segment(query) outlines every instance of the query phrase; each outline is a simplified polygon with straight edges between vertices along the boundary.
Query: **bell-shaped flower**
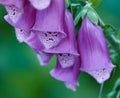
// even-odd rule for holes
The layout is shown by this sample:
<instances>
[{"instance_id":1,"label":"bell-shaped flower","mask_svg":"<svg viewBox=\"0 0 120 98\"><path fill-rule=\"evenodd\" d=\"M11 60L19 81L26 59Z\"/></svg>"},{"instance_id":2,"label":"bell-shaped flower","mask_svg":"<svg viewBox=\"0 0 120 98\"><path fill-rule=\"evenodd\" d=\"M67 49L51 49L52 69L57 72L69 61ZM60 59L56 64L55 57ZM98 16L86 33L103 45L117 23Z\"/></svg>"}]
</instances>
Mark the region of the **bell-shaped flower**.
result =
<instances>
[{"instance_id":1,"label":"bell-shaped flower","mask_svg":"<svg viewBox=\"0 0 120 98\"><path fill-rule=\"evenodd\" d=\"M68 59L69 59L70 60L68 61L64 62L67 64L68 62L68 64L73 64L69 67L70 66L68 66L64 68L63 66L65 65L61 65L61 60L59 60L59 56L57 60L57 64L55 68L56 69L54 69L50 72L51 76L58 80L63 81L65 83L66 87L73 90L74 92L76 90L76 86L79 86L78 79L79 73L80 75L80 69L79 71L80 65L80 61L79 57L75 57L74 55L73 59L71 59L73 63L71 63L70 59L69 58L69 56L70 56L73 56L70 54L62 54L64 55L70 55L66 56L63 57L67 57L67 58L63 58L67 60Z\"/></svg>"},{"instance_id":2,"label":"bell-shaped flower","mask_svg":"<svg viewBox=\"0 0 120 98\"><path fill-rule=\"evenodd\" d=\"M31 32L29 36L23 41L32 48L36 53L41 66L47 65L48 64L50 60L53 55L54 54L44 52L43 49L44 49L40 41L39 40L38 36L34 33Z\"/></svg>"},{"instance_id":3,"label":"bell-shaped flower","mask_svg":"<svg viewBox=\"0 0 120 98\"><path fill-rule=\"evenodd\" d=\"M86 72L92 76L100 83L102 83L108 79L109 79L111 72L114 67L110 60L110 57L106 41L105 37L101 28L101 27L91 22L87 16L86 16L83 21L80 29L79 32L78 36L78 40L79 50L81 58L81 66L80 70Z\"/></svg>"},{"instance_id":4,"label":"bell-shaped flower","mask_svg":"<svg viewBox=\"0 0 120 98\"><path fill-rule=\"evenodd\" d=\"M22 13L22 14L18 21L15 23L12 21L9 15L7 15L4 17L6 21L14 27L16 28L16 33L17 39L21 42L25 41L23 40L27 38L25 37L28 37L30 33L30 29L31 29L35 22L36 11L35 10L31 5L29 2L25 4L27 5L24 6L24 13Z\"/></svg>"},{"instance_id":5,"label":"bell-shaped flower","mask_svg":"<svg viewBox=\"0 0 120 98\"><path fill-rule=\"evenodd\" d=\"M43 47L36 34L31 32L31 29L35 22L36 12L36 11L32 5L31 6L30 2L26 2L24 8L24 13L22 13L22 14L18 21L14 22L11 19L9 15L7 15L4 17L6 21L10 24L15 28L16 36L19 42L24 42L32 48L36 53L39 61L40 61L40 65L47 65L49 62L52 56L52 54L44 52L43 51Z\"/></svg>"},{"instance_id":6,"label":"bell-shaped flower","mask_svg":"<svg viewBox=\"0 0 120 98\"><path fill-rule=\"evenodd\" d=\"M66 34L64 30L64 25L65 9L64 0L52 0L52 1L49 7L43 10L39 10L37 11L35 24L32 29L32 32L36 33L38 35L39 39L45 48L48 49L52 48L56 46L60 43L62 39L66 37Z\"/></svg>"},{"instance_id":7,"label":"bell-shaped flower","mask_svg":"<svg viewBox=\"0 0 120 98\"><path fill-rule=\"evenodd\" d=\"M75 38L75 32L72 16L70 13L71 12L66 11L66 15L65 20L66 26L67 36L64 41L59 44L61 45L57 45L59 46L55 48L48 52L55 52L57 56L57 64L55 68L50 72L51 76L58 80L63 81L66 85L66 87L73 90L74 91L76 90L76 86L80 85L79 84L77 80L80 72L79 67L80 69L80 63L79 54L77 52L77 48L76 46L77 42Z\"/></svg>"},{"instance_id":8,"label":"bell-shaped flower","mask_svg":"<svg viewBox=\"0 0 120 98\"><path fill-rule=\"evenodd\" d=\"M24 5L26 1L27 0L0 0L0 4L4 5L6 9L11 20L15 23L18 21L24 11Z\"/></svg>"},{"instance_id":9,"label":"bell-shaped flower","mask_svg":"<svg viewBox=\"0 0 120 98\"><path fill-rule=\"evenodd\" d=\"M34 7L39 10L42 10L48 7L52 1L53 0L29 0Z\"/></svg>"}]
</instances>

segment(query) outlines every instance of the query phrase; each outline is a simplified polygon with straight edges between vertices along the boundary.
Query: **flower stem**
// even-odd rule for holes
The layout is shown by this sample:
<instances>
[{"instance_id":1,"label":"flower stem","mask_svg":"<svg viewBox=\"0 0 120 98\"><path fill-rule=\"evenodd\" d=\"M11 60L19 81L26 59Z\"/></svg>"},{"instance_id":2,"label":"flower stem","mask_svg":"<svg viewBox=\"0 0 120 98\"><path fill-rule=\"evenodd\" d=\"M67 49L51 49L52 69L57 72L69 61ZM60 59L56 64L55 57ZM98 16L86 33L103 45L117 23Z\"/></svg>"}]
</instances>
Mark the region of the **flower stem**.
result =
<instances>
[{"instance_id":1,"label":"flower stem","mask_svg":"<svg viewBox=\"0 0 120 98\"><path fill-rule=\"evenodd\" d=\"M102 98L102 94L104 83L102 83L100 87L100 89L99 93L98 98Z\"/></svg>"},{"instance_id":2,"label":"flower stem","mask_svg":"<svg viewBox=\"0 0 120 98\"><path fill-rule=\"evenodd\" d=\"M116 98L120 98L120 89L117 94Z\"/></svg>"}]
</instances>

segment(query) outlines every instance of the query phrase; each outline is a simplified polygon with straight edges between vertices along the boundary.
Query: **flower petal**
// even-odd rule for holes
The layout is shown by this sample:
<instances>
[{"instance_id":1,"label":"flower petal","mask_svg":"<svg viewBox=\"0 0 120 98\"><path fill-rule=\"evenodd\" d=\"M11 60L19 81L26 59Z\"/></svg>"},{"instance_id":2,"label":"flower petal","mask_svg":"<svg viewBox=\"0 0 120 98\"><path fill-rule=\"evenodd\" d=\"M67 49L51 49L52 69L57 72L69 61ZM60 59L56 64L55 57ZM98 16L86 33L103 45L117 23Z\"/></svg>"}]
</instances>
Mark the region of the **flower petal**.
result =
<instances>
[{"instance_id":1,"label":"flower petal","mask_svg":"<svg viewBox=\"0 0 120 98\"><path fill-rule=\"evenodd\" d=\"M41 42L47 50L48 49L49 49L55 46L57 46L64 37L65 36L58 32L42 32L38 34L38 36Z\"/></svg>"},{"instance_id":2,"label":"flower petal","mask_svg":"<svg viewBox=\"0 0 120 98\"><path fill-rule=\"evenodd\" d=\"M24 7L24 2L25 4L26 0L0 0L0 4L5 5L3 6L13 5L20 9Z\"/></svg>"},{"instance_id":3,"label":"flower petal","mask_svg":"<svg viewBox=\"0 0 120 98\"><path fill-rule=\"evenodd\" d=\"M24 5L26 1L24 0L0 0L0 3L4 5L6 9L11 20L15 23L18 21L24 11Z\"/></svg>"},{"instance_id":4,"label":"flower petal","mask_svg":"<svg viewBox=\"0 0 120 98\"><path fill-rule=\"evenodd\" d=\"M110 73L111 73L113 68L102 68L104 69L92 70L94 71L89 71L89 74L94 77L97 81L98 83L102 83L110 78Z\"/></svg>"},{"instance_id":5,"label":"flower petal","mask_svg":"<svg viewBox=\"0 0 120 98\"><path fill-rule=\"evenodd\" d=\"M23 29L15 28L16 34L16 36L19 42L24 42L26 39L27 38L29 37L29 33L25 32Z\"/></svg>"},{"instance_id":6,"label":"flower petal","mask_svg":"<svg viewBox=\"0 0 120 98\"><path fill-rule=\"evenodd\" d=\"M54 47L49 49L45 49L44 51L50 53L57 53L55 54L64 53L68 53L76 55L80 55L79 54L77 51L77 43L75 34L75 30L72 16L70 12L66 10L65 15L65 22L64 26L67 36L62 40L60 44Z\"/></svg>"},{"instance_id":7,"label":"flower petal","mask_svg":"<svg viewBox=\"0 0 120 98\"><path fill-rule=\"evenodd\" d=\"M43 52L43 48L41 43L38 38L36 34L31 32L28 38L27 38L23 41L30 46L36 53L39 61L40 63L40 65L44 66L42 65L47 65L49 62L53 54L48 54L50 53Z\"/></svg>"},{"instance_id":8,"label":"flower petal","mask_svg":"<svg viewBox=\"0 0 120 98\"><path fill-rule=\"evenodd\" d=\"M46 8L50 5L51 1L52 0L29 0L34 7L39 10L45 9Z\"/></svg>"},{"instance_id":9,"label":"flower petal","mask_svg":"<svg viewBox=\"0 0 120 98\"><path fill-rule=\"evenodd\" d=\"M44 47L48 50L48 49L58 45L62 39L66 37L66 33L64 31L64 21L65 9L64 0L52 0L51 5L50 4L49 8L42 10L38 10L36 16L36 20L35 24L32 29L32 31L36 33L37 35L38 33L38 36Z\"/></svg>"},{"instance_id":10,"label":"flower petal","mask_svg":"<svg viewBox=\"0 0 120 98\"><path fill-rule=\"evenodd\" d=\"M93 76L99 83L101 83L108 79L110 76L110 74L114 66L111 63L108 49L107 45L103 32L101 28L95 24L93 24L86 16L82 23L78 36L79 52L80 50L81 58L81 68L80 68L81 70L86 72ZM106 75L103 74L107 73L106 74Z\"/></svg>"},{"instance_id":11,"label":"flower petal","mask_svg":"<svg viewBox=\"0 0 120 98\"><path fill-rule=\"evenodd\" d=\"M41 66L48 65L48 63L49 63L51 58L53 54L49 54L42 51L39 51L37 54L37 56Z\"/></svg>"},{"instance_id":12,"label":"flower petal","mask_svg":"<svg viewBox=\"0 0 120 98\"><path fill-rule=\"evenodd\" d=\"M63 53L65 54L57 54L57 57L59 61L62 68L66 68L72 66L73 65L75 61L74 60L74 56L73 55L68 53Z\"/></svg>"},{"instance_id":13,"label":"flower petal","mask_svg":"<svg viewBox=\"0 0 120 98\"><path fill-rule=\"evenodd\" d=\"M77 80L80 72L79 67L80 69L80 61L78 57L73 58L75 59L75 61L73 65L73 66L65 68L62 68L61 64L60 64L59 60L57 60L57 64L55 69L54 69L50 72L51 76L58 80L65 82L67 88L72 89L74 92L76 88L77 85L78 87L78 81Z\"/></svg>"},{"instance_id":14,"label":"flower petal","mask_svg":"<svg viewBox=\"0 0 120 98\"><path fill-rule=\"evenodd\" d=\"M23 11L16 7L17 6L11 5L7 5L9 6L5 6L6 9L11 20L15 23L18 21L21 16L23 12Z\"/></svg>"},{"instance_id":15,"label":"flower petal","mask_svg":"<svg viewBox=\"0 0 120 98\"><path fill-rule=\"evenodd\" d=\"M35 21L36 12L34 8L29 4L31 3L26 3L25 7L24 8L24 13L22 13L22 15L18 18L20 19L15 22L10 18L10 15L7 15L4 17L7 22L16 28L25 30L26 32L30 32L29 31L32 27Z\"/></svg>"}]
</instances>

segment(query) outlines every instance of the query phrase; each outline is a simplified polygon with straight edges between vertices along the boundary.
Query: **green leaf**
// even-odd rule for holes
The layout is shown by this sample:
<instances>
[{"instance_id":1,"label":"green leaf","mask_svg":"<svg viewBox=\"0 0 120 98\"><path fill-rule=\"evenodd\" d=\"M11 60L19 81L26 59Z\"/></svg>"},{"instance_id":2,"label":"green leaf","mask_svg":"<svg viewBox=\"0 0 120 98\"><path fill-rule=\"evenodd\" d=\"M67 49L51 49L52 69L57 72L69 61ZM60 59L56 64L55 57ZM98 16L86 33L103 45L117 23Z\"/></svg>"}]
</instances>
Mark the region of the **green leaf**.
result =
<instances>
[{"instance_id":1,"label":"green leaf","mask_svg":"<svg viewBox=\"0 0 120 98\"><path fill-rule=\"evenodd\" d=\"M93 23L98 24L99 17L98 16L95 11L90 8L89 9L87 13L88 18L93 22Z\"/></svg>"},{"instance_id":2,"label":"green leaf","mask_svg":"<svg viewBox=\"0 0 120 98\"><path fill-rule=\"evenodd\" d=\"M81 18L83 19L87 13L88 9L90 5L91 4L88 4L84 6L80 12L79 10L79 12L76 16L74 20L74 22L75 26L76 26Z\"/></svg>"},{"instance_id":3,"label":"green leaf","mask_svg":"<svg viewBox=\"0 0 120 98\"><path fill-rule=\"evenodd\" d=\"M120 89L120 77L116 82L113 88L114 91L119 91Z\"/></svg>"},{"instance_id":4,"label":"green leaf","mask_svg":"<svg viewBox=\"0 0 120 98\"><path fill-rule=\"evenodd\" d=\"M116 94L116 93L117 92L114 91L110 92L107 96L107 98L115 98Z\"/></svg>"},{"instance_id":5,"label":"green leaf","mask_svg":"<svg viewBox=\"0 0 120 98\"><path fill-rule=\"evenodd\" d=\"M107 35L108 36L116 32L116 27L115 29L112 25L106 24L106 26L105 24L103 28L105 35Z\"/></svg>"},{"instance_id":6,"label":"green leaf","mask_svg":"<svg viewBox=\"0 0 120 98\"><path fill-rule=\"evenodd\" d=\"M112 62L116 65L118 66L116 67L120 67L120 55L119 57L120 53L120 41L117 37L116 34L117 36L116 28L115 28L112 26L107 24L103 26L103 30L107 39L107 42L109 46L110 55Z\"/></svg>"},{"instance_id":7,"label":"green leaf","mask_svg":"<svg viewBox=\"0 0 120 98\"><path fill-rule=\"evenodd\" d=\"M117 39L120 40L120 30L119 30L117 35Z\"/></svg>"},{"instance_id":8,"label":"green leaf","mask_svg":"<svg viewBox=\"0 0 120 98\"><path fill-rule=\"evenodd\" d=\"M81 10L82 6L80 4L76 3L72 3L71 6L71 12L73 16L74 19Z\"/></svg>"},{"instance_id":9,"label":"green leaf","mask_svg":"<svg viewBox=\"0 0 120 98\"><path fill-rule=\"evenodd\" d=\"M71 3L70 0L65 0L66 8L68 8L69 7Z\"/></svg>"},{"instance_id":10,"label":"green leaf","mask_svg":"<svg viewBox=\"0 0 120 98\"><path fill-rule=\"evenodd\" d=\"M120 78L118 78L118 79L115 83L112 91L108 94L108 98L120 98Z\"/></svg>"},{"instance_id":11,"label":"green leaf","mask_svg":"<svg viewBox=\"0 0 120 98\"><path fill-rule=\"evenodd\" d=\"M81 17L82 19L87 15L90 20L94 23L96 24L101 23L99 24L103 26L105 24L103 22L98 15L94 9L92 8L90 3L87 3L82 9L76 16L74 21L75 25L77 25Z\"/></svg>"},{"instance_id":12,"label":"green leaf","mask_svg":"<svg viewBox=\"0 0 120 98\"><path fill-rule=\"evenodd\" d=\"M92 6L95 7L99 5L101 1L102 0L88 0L91 4L92 2Z\"/></svg>"}]
</instances>

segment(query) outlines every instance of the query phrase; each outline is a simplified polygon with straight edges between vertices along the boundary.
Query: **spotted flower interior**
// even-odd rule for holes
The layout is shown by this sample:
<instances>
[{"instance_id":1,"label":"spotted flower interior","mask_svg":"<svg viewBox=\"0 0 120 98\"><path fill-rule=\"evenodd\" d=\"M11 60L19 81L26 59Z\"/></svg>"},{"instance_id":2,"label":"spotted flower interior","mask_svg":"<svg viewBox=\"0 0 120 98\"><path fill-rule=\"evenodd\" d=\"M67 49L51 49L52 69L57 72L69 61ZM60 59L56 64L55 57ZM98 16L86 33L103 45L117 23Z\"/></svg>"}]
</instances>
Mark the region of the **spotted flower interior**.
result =
<instances>
[{"instance_id":1,"label":"spotted flower interior","mask_svg":"<svg viewBox=\"0 0 120 98\"><path fill-rule=\"evenodd\" d=\"M47 49L57 46L64 37L61 33L57 32L42 32L38 34L38 36L41 42L44 46L46 49Z\"/></svg>"},{"instance_id":2,"label":"spotted flower interior","mask_svg":"<svg viewBox=\"0 0 120 98\"><path fill-rule=\"evenodd\" d=\"M74 56L68 53L64 53L66 54L58 54L57 57L62 67L62 68L66 68L72 66L74 63Z\"/></svg>"},{"instance_id":3,"label":"spotted flower interior","mask_svg":"<svg viewBox=\"0 0 120 98\"><path fill-rule=\"evenodd\" d=\"M15 23L18 21L22 14L23 13L20 9L13 5L12 5L5 6L6 9L11 20Z\"/></svg>"}]
</instances>

